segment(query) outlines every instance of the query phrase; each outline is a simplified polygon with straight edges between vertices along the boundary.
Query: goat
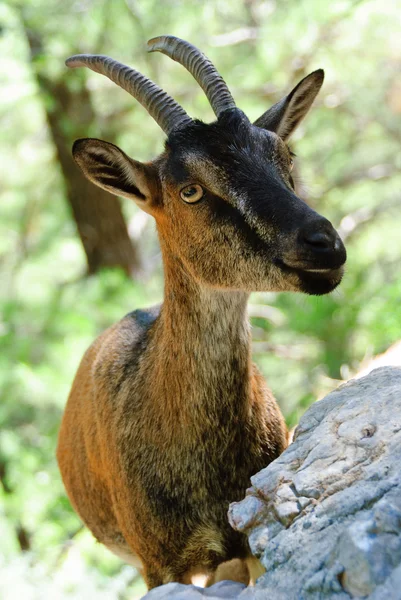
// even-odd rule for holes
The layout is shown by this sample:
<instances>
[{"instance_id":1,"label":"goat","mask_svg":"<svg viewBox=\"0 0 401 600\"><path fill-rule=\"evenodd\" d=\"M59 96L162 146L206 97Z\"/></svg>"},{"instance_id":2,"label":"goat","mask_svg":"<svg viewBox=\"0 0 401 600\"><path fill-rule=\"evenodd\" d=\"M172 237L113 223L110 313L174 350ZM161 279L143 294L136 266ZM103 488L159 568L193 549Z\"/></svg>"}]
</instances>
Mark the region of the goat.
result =
<instances>
[{"instance_id":1,"label":"goat","mask_svg":"<svg viewBox=\"0 0 401 600\"><path fill-rule=\"evenodd\" d=\"M312 105L323 81L322 69L308 75L287 95L252 124L234 102L231 93L211 62L195 46L172 36L162 36L149 41L149 51L160 51L185 66L203 89L218 119L210 124L191 119L180 105L142 74L105 56L77 55L66 60L69 67L85 66L106 76L136 98L167 134L164 152L149 164L133 160L115 145L95 139L79 139L73 146L73 156L89 181L115 194L133 199L140 208L155 217L162 253L165 277L164 301L161 307L134 311L99 336L83 357L69 397L60 432L57 454L63 480L73 507L100 542L132 564L140 568L149 588L173 581L188 583L197 572L215 582L218 565L232 560L238 569L253 563L246 537L230 528L227 518L228 503L242 499L251 476L279 456L287 444L286 426L275 400L251 358L249 325L246 310L250 291L297 291L317 295L329 293L340 283L347 252L332 224L296 196L291 175L292 157L286 141Z\"/></svg>"}]
</instances>

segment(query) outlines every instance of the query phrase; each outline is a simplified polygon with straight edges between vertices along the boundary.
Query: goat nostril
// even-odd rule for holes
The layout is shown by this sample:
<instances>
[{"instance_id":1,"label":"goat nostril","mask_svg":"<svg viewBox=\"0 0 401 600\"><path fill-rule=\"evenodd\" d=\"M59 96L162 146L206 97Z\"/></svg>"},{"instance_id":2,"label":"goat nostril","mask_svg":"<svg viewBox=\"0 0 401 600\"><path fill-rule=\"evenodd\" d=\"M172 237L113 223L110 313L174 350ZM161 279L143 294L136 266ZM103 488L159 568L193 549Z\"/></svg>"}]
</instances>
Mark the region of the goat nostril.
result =
<instances>
[{"instance_id":1,"label":"goat nostril","mask_svg":"<svg viewBox=\"0 0 401 600\"><path fill-rule=\"evenodd\" d=\"M303 238L303 242L317 249L327 249L335 247L336 238L331 233L319 231L310 232L304 233Z\"/></svg>"}]
</instances>

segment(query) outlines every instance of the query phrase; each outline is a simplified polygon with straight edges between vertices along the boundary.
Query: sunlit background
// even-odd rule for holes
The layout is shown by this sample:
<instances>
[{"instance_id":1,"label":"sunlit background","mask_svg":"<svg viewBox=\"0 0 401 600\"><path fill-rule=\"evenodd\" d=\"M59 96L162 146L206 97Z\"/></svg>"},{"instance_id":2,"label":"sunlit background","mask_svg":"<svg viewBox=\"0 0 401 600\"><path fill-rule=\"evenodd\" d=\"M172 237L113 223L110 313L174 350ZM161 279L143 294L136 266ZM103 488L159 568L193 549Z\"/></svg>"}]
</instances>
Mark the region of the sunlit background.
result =
<instances>
[{"instance_id":1,"label":"sunlit background","mask_svg":"<svg viewBox=\"0 0 401 600\"><path fill-rule=\"evenodd\" d=\"M83 181L71 160L70 150L74 138L93 136L116 142L135 159L150 159L163 149L163 134L141 106L105 78L85 70L67 71L63 59L76 52L109 54L147 74L174 96L192 116L212 121L213 113L199 87L183 68L160 54L146 55L145 40L162 33L176 34L199 46L213 60L227 82L238 104L253 120L313 69L324 67L326 81L312 111L292 140L299 190L310 205L329 218L340 231L348 250L347 273L338 291L322 298L270 293L253 295L251 309L255 358L280 403L289 425L294 426L308 405L357 372L376 355L384 352L401 338L401 246L400 241L401 189L401 46L399 1L243 0L210 0L186 2L178 0L59 0L8 0L0 6L0 166L0 255L1 275L0 300L0 598L5 600L86 599L136 599L145 591L138 574L98 545L73 512L64 492L55 459L56 435L72 378L84 351L98 333L131 310L161 301L163 281L154 223L127 201L120 202Z\"/></svg>"}]
</instances>

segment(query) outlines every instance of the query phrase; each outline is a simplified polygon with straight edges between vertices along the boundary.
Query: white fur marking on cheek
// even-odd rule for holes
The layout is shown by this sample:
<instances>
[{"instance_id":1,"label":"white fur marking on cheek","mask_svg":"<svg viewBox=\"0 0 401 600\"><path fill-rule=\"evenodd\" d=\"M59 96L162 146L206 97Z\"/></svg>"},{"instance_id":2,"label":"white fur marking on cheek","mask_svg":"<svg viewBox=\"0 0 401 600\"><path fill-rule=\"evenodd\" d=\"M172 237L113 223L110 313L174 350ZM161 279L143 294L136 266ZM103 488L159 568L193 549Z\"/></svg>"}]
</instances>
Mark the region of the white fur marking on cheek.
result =
<instances>
[{"instance_id":1,"label":"white fur marking on cheek","mask_svg":"<svg viewBox=\"0 0 401 600\"><path fill-rule=\"evenodd\" d=\"M236 191L232 191L230 195L233 200L235 200L235 205L243 217L246 223L259 235L266 241L268 241L270 237L270 231L265 222L260 219L253 209L251 202L246 194L240 194Z\"/></svg>"},{"instance_id":2,"label":"white fur marking on cheek","mask_svg":"<svg viewBox=\"0 0 401 600\"><path fill-rule=\"evenodd\" d=\"M185 156L185 161L187 166L192 168L197 174L201 182L205 184L211 191L222 198L226 197L239 211L247 224L266 240L271 236L269 230L256 214L253 210L247 195L239 193L228 185L224 171L202 155L194 152L188 152ZM276 134L269 132L272 138L279 138Z\"/></svg>"}]
</instances>

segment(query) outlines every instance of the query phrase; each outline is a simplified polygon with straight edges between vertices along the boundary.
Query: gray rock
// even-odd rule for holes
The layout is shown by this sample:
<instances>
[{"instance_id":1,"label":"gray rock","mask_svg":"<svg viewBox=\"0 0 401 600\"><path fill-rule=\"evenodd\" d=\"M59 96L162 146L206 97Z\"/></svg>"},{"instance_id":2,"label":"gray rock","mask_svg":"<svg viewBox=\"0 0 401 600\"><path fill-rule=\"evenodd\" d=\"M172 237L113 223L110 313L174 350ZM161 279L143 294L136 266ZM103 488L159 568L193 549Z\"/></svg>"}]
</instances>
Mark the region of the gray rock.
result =
<instances>
[{"instance_id":1,"label":"gray rock","mask_svg":"<svg viewBox=\"0 0 401 600\"><path fill-rule=\"evenodd\" d=\"M362 379L349 382L316 403L305 413L296 431L294 442L278 459L252 478L252 485L243 501L230 505L229 518L234 528L247 534L254 554L260 558L267 571L252 589L232 582L222 582L206 589L172 583L153 590L145 596L145 600L199 600L203 598L218 600L225 598L244 600L348 600L352 598L375 600L401 600L401 369L387 367L376 370Z\"/></svg>"},{"instance_id":2,"label":"gray rock","mask_svg":"<svg viewBox=\"0 0 401 600\"><path fill-rule=\"evenodd\" d=\"M170 583L154 589L144 596L143 600L201 600L206 598L209 600L253 600L255 591L251 588L246 588L244 584L231 581L223 581L204 589L191 585L187 585L175 583Z\"/></svg>"},{"instance_id":3,"label":"gray rock","mask_svg":"<svg viewBox=\"0 0 401 600\"><path fill-rule=\"evenodd\" d=\"M367 598L374 600L401 599L401 369L388 367L376 370L363 379L347 383L313 406L305 413L296 431L294 443L273 463L252 478L252 485L244 501L231 505L229 517L233 527L248 534L252 551L259 556L267 571L258 581L255 590L255 599L300 600Z\"/></svg>"}]
</instances>

